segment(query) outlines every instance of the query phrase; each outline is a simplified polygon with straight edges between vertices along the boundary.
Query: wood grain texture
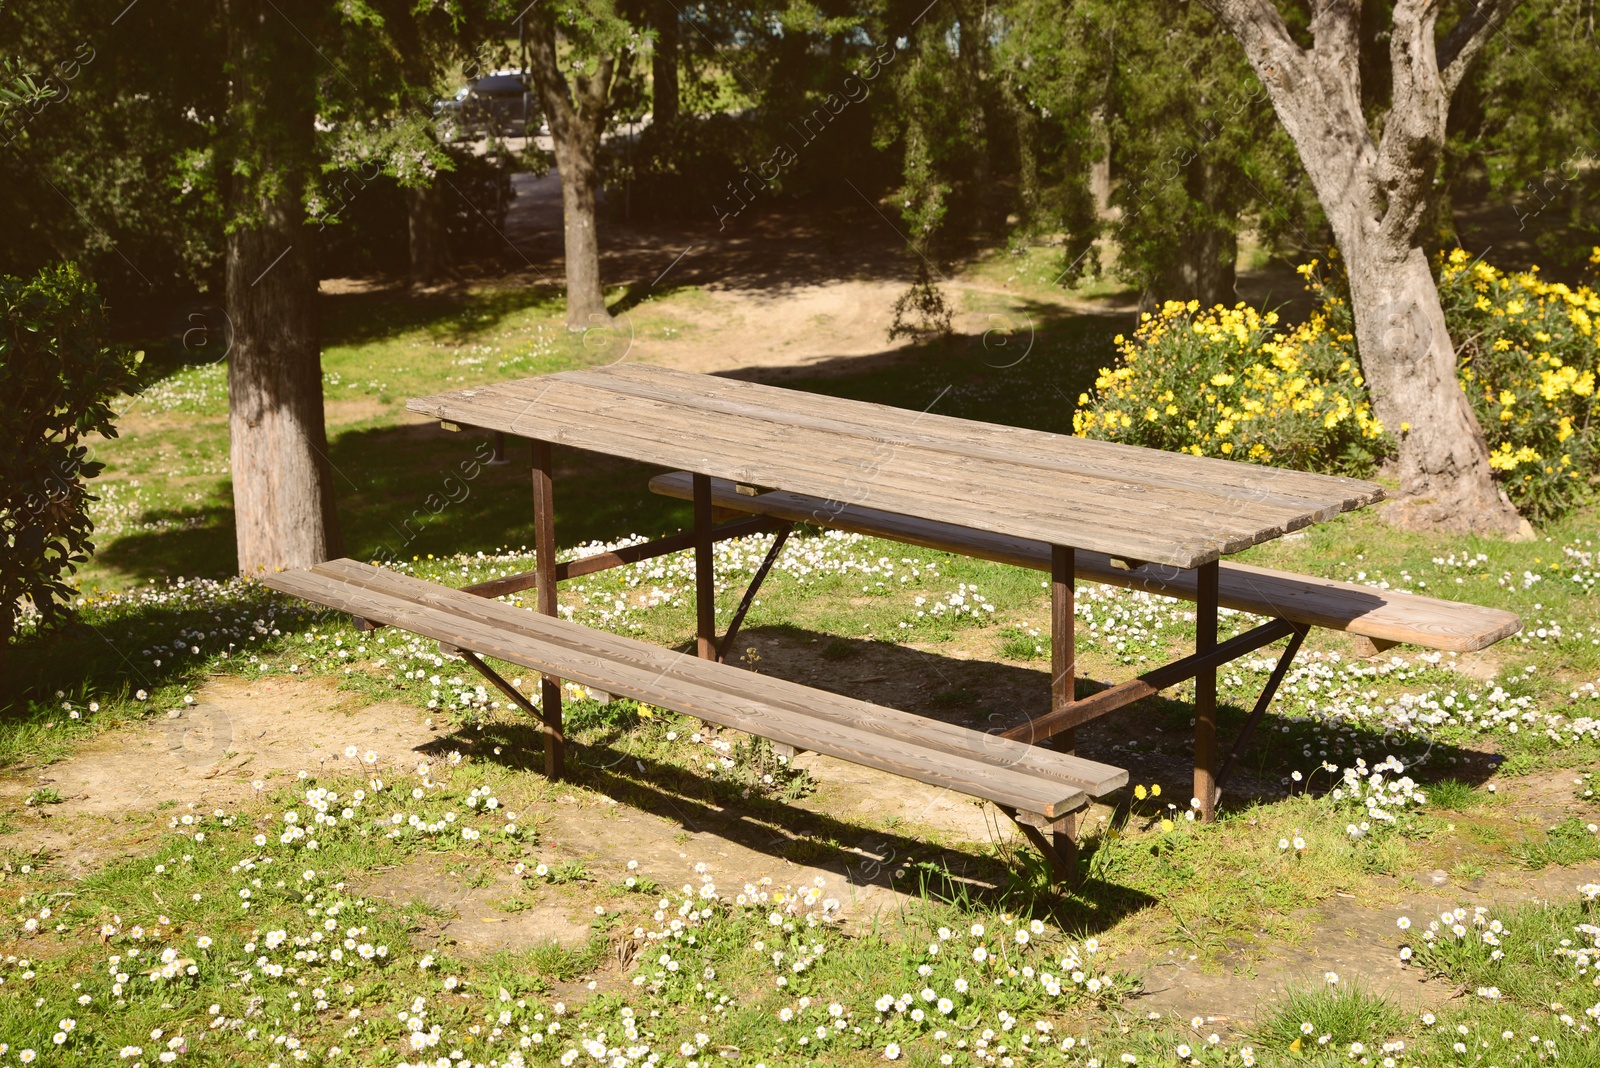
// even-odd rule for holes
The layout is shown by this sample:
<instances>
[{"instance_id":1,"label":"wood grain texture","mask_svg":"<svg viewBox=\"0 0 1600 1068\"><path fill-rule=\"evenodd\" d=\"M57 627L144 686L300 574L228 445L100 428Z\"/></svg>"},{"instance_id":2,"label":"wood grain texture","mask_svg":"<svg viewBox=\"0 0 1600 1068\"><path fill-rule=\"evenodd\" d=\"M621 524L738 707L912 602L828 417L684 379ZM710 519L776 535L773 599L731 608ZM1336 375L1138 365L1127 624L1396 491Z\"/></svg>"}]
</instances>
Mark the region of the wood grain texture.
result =
<instances>
[{"instance_id":1,"label":"wood grain texture","mask_svg":"<svg viewBox=\"0 0 1600 1068\"><path fill-rule=\"evenodd\" d=\"M813 497L828 511L867 506L920 519L1188 568L1382 498L1376 484L1011 428L641 365L620 365L602 370L567 372L410 400L408 409L452 421Z\"/></svg>"},{"instance_id":2,"label":"wood grain texture","mask_svg":"<svg viewBox=\"0 0 1600 1068\"><path fill-rule=\"evenodd\" d=\"M1441 650L1464 652L1482 649L1520 630L1520 617L1503 610L1227 562L1220 567L1219 600L1221 607L1344 631L1387 644L1405 643ZM731 483L713 479L713 500L717 505L771 517L812 523L1049 572L1051 547L1042 542L924 520L852 505L833 512L823 511L817 498L776 491L753 497L737 495ZM1152 564L1126 571L1113 565L1108 555L1078 550L1074 569L1079 578L1195 601L1194 571ZM650 480L653 491L673 497L688 497L689 475L676 471Z\"/></svg>"},{"instance_id":3,"label":"wood grain texture","mask_svg":"<svg viewBox=\"0 0 1600 1068\"><path fill-rule=\"evenodd\" d=\"M736 729L1055 819L1082 806L1090 792L1100 795L1127 783L1123 770L697 658L348 560L338 560L310 569L269 574L262 580L272 588L510 663Z\"/></svg>"}]
</instances>

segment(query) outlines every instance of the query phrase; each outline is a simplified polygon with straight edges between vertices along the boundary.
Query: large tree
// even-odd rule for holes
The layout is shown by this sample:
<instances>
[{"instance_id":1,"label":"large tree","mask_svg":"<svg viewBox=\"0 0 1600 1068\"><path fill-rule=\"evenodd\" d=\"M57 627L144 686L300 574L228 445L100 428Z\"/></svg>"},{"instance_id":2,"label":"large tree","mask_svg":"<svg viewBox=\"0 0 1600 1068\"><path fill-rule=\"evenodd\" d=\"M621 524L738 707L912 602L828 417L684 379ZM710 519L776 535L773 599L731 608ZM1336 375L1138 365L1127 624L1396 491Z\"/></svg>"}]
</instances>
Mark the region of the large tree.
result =
<instances>
[{"instance_id":1,"label":"large tree","mask_svg":"<svg viewBox=\"0 0 1600 1068\"><path fill-rule=\"evenodd\" d=\"M231 96L228 109L231 168L226 266L226 307L235 338L229 361L230 443L239 569L243 572L319 563L341 552L325 426L317 316L316 231L308 222L303 200L316 171L315 144L319 56L302 35L316 32L329 13L320 0L225 0Z\"/></svg>"},{"instance_id":2,"label":"large tree","mask_svg":"<svg viewBox=\"0 0 1600 1068\"><path fill-rule=\"evenodd\" d=\"M611 324L600 276L597 204L600 181L599 156L613 89L641 36L608 0L589 0L582 4L557 5L554 0L538 0L527 12L529 67L550 129L562 191L568 328L576 330Z\"/></svg>"},{"instance_id":3,"label":"large tree","mask_svg":"<svg viewBox=\"0 0 1600 1068\"><path fill-rule=\"evenodd\" d=\"M1456 378L1456 359L1429 263L1426 227L1434 202L1450 104L1475 60L1517 0L1472 0L1453 27L1441 37L1436 27L1439 0L1395 0L1385 33L1363 33L1361 0L1319 0L1304 35L1293 34L1272 0L1200 0L1241 43L1296 148L1330 224L1349 277L1358 349L1378 416L1399 442L1401 496L1387 511L1401 525L1498 535L1526 534L1529 528L1492 480L1485 440ZM1376 66L1386 74L1386 99L1375 100L1362 70Z\"/></svg>"}]
</instances>

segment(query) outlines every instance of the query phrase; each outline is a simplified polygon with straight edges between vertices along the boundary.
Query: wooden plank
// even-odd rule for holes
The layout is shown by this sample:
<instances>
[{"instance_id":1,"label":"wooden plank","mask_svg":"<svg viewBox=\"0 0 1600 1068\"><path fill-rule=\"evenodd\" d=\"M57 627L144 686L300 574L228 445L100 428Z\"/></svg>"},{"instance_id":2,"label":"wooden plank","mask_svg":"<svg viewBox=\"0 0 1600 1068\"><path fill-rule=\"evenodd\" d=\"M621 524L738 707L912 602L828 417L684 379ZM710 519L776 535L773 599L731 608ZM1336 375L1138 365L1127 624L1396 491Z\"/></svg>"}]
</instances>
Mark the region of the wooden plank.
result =
<instances>
[{"instance_id":1,"label":"wooden plank","mask_svg":"<svg viewBox=\"0 0 1600 1068\"><path fill-rule=\"evenodd\" d=\"M1327 508L1295 508L1268 500L1215 494L1193 487L1183 491L1089 476L1054 473L1002 460L879 444L863 453L862 440L773 422L718 420L667 403L624 396L565 381L558 375L475 392L472 409L454 415L522 435L650 462L677 466L738 482L779 486L817 497L858 504L868 500L891 511L1184 567L1192 567L1314 522ZM603 424L593 416L598 409L608 414Z\"/></svg>"},{"instance_id":2,"label":"wooden plank","mask_svg":"<svg viewBox=\"0 0 1600 1068\"><path fill-rule=\"evenodd\" d=\"M498 608L527 617L539 628L566 638L565 642L540 639L350 581L340 575L303 571L273 573L264 579L273 588L387 623L458 647L751 733L1055 818L1084 804L1084 792L1059 779L1004 765L1004 743L976 732L966 754L952 753L895 737L871 723L864 727L844 724L828 717L800 714L746 695L705 687L677 669L686 664L748 679L761 677L665 650L437 587L441 592L469 598L471 609ZM605 646L631 645L637 658L679 657L664 669L623 662L586 645L598 637ZM367 567L342 560L343 571ZM879 715L896 711L869 705Z\"/></svg>"},{"instance_id":3,"label":"wooden plank","mask_svg":"<svg viewBox=\"0 0 1600 1068\"><path fill-rule=\"evenodd\" d=\"M567 372L565 378L593 382L615 391L631 386L677 403L732 416L781 413L830 432L884 435L897 444L977 455L991 455L1053 471L1097 477L1112 477L1189 491L1201 485L1213 491L1228 489L1255 496L1295 501L1297 505L1335 498L1357 506L1383 498L1381 486L1361 480L1181 454L975 421L642 364L630 364L594 371Z\"/></svg>"},{"instance_id":4,"label":"wooden plank","mask_svg":"<svg viewBox=\"0 0 1600 1068\"><path fill-rule=\"evenodd\" d=\"M772 677L693 658L632 639L561 620L552 628L546 619L516 607L470 597L459 591L345 559L318 565L317 574L469 618L505 632L589 652L651 672L674 675L739 698L752 698L797 714L823 717L854 728L868 723L873 731L962 757L971 757L975 752L1010 767L1051 776L1099 797L1126 784L1128 775L1123 769L1001 738L955 725Z\"/></svg>"},{"instance_id":5,"label":"wooden plank","mask_svg":"<svg viewBox=\"0 0 1600 1068\"><path fill-rule=\"evenodd\" d=\"M886 443L819 434L782 422L712 420L663 402L648 402L564 383L532 403L509 396L493 404L507 412L516 411L518 434L544 436L559 443L697 471L739 481L779 482L819 497L859 502L870 497L897 511L939 518L966 511L970 522L1010 524L1033 529L1043 523L1069 521L1116 531L1121 545L1131 545L1152 558L1169 561L1171 544L1211 553L1233 551L1314 521L1313 514L1214 495L1193 487L1185 493L1153 493L1146 486L1100 477L1059 475L970 456L901 449ZM595 410L607 411L606 427L595 426ZM1119 500L1117 512L1108 514L1104 505L1110 497Z\"/></svg>"},{"instance_id":6,"label":"wooden plank","mask_svg":"<svg viewBox=\"0 0 1600 1068\"><path fill-rule=\"evenodd\" d=\"M640 671L588 652L512 635L451 613L304 571L277 573L269 577L272 587L347 611L361 610L384 623L504 661L724 725L911 778L1053 816L1082 805L1085 795L1068 785L953 756L819 719L809 719L757 702L703 689L663 674Z\"/></svg>"},{"instance_id":7,"label":"wooden plank","mask_svg":"<svg viewBox=\"0 0 1600 1068\"><path fill-rule=\"evenodd\" d=\"M1060 464L962 442L938 449L901 435L883 436L868 424L833 420L821 422L775 409L744 408L741 412L708 412L672 395L625 393L593 375L571 372L545 379L506 383L499 388L505 398L479 401L485 410L511 408L522 419L538 416L547 424L564 426L567 433L585 433L595 410L606 410L609 429L623 432L611 438L613 450L637 435L643 439L634 446L647 454L691 443L711 447L717 456L745 455L771 459L767 452L777 442L787 447L781 456L793 475L804 458L831 459L834 473L870 467L875 487L891 464L921 485L950 479L981 492L991 489L1019 502L1042 494L1040 505L1046 509L1075 494L1102 505L1108 493L1121 499L1125 508L1171 511L1171 520L1244 536L1287 523L1290 530L1359 503L1347 499L1310 501L1271 493L1257 485L1237 492L1214 488L1204 482L1149 478L1169 454L1136 448L1147 471L1120 472L1107 464ZM1246 465L1271 476L1274 469ZM773 391L803 397L793 391Z\"/></svg>"},{"instance_id":8,"label":"wooden plank","mask_svg":"<svg viewBox=\"0 0 1600 1068\"><path fill-rule=\"evenodd\" d=\"M1344 631L1385 643L1405 643L1462 653L1485 648L1520 630L1520 617L1503 610L1235 563L1225 563L1219 572L1219 602L1222 607ZM720 507L741 507L748 512L850 531L1043 571L1050 569L1050 548L1044 542L1001 535L852 506L831 514L814 497L773 491L754 498L737 495L729 483L713 479L713 499ZM1117 568L1106 554L1078 551L1074 567L1079 578L1195 601L1194 572L1153 564L1130 570ZM651 490L668 496L686 497L689 484L687 473L675 472L651 479Z\"/></svg>"}]
</instances>

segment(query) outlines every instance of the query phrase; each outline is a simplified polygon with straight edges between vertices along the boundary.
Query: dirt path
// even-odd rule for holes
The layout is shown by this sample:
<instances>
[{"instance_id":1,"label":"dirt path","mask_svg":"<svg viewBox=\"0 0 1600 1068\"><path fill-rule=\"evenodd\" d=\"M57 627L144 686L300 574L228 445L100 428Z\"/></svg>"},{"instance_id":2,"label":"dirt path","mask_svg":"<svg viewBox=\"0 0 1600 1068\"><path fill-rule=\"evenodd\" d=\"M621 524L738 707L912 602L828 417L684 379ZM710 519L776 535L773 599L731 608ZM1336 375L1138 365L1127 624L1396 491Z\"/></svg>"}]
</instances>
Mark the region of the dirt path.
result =
<instances>
[{"instance_id":1,"label":"dirt path","mask_svg":"<svg viewBox=\"0 0 1600 1068\"><path fill-rule=\"evenodd\" d=\"M855 211L818 217L790 211L765 215L747 213L720 228L709 210L704 219L631 226L610 219L602 224L602 275L608 286L628 286L631 307L620 314L615 328L626 340L626 358L704 373L753 368L817 369L830 361L895 358L909 342L888 340L895 300L915 278L915 266L894 223L864 203ZM518 173L505 227L505 262L518 281L563 282L559 179ZM952 326L958 334L978 336L997 328L1026 328L1029 313L1020 309L1025 294L956 274L942 280L956 313ZM687 286L699 289L694 298L674 300L670 314L681 323L670 337L647 326L647 310L631 302ZM1063 309L1092 314L1134 310L1131 302L1075 302L1058 293L1049 299Z\"/></svg>"}]
</instances>

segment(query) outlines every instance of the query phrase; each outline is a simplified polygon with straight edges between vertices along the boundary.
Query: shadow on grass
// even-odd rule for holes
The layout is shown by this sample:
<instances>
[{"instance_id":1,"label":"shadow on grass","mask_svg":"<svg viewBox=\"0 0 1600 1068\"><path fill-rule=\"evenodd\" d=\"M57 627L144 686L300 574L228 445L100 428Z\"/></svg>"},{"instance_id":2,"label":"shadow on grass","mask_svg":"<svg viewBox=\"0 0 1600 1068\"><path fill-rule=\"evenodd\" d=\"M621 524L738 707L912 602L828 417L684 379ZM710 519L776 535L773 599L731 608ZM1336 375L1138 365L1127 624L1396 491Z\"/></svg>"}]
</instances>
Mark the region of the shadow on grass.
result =
<instances>
[{"instance_id":1,"label":"shadow on grass","mask_svg":"<svg viewBox=\"0 0 1600 1068\"><path fill-rule=\"evenodd\" d=\"M1077 894L1060 895L1043 886L1043 864L1023 846L940 847L896 831L862 824L769 797L741 796L739 790L632 750L625 731L599 743L568 739L568 778L577 784L674 823L691 834L713 834L749 850L836 873L854 891L870 887L927 895L937 901L1053 911L1077 928L1100 932L1156 901L1137 889L1106 881L1082 887ZM534 726L497 724L479 732L455 734L424 749L425 754L441 756L455 749L523 771L542 768L542 735Z\"/></svg>"},{"instance_id":2,"label":"shadow on grass","mask_svg":"<svg viewBox=\"0 0 1600 1068\"><path fill-rule=\"evenodd\" d=\"M646 753L629 701L597 706L585 701L569 707L569 776L577 782L696 833L713 833L755 851L832 870L856 886L872 885L912 893L922 891L939 900L1053 912L1072 929L1100 931L1155 902L1143 889L1103 879L1086 881L1076 893L1064 895L1050 886L1041 858L1019 841L995 835L990 846L937 847L891 826L869 826L842 815L755 794L739 783L704 776ZM793 681L863 697L917 714L993 733L1015 726L1048 697L1048 673L1020 665L959 659L879 642L852 642L798 628L753 628L756 640L806 641L815 650L855 644L876 673L887 668L899 693L867 694L841 675L839 655L772 673ZM1128 769L1133 784L1168 783L1174 796L1186 796L1192 769L1191 706L1183 701L1149 698L1078 729L1078 755ZM1224 814L1287 796L1278 780L1306 767L1303 749L1316 735L1311 725L1268 714L1224 800ZM469 746L475 756L528 772L542 770L542 734L532 723L496 723L477 733L460 732L429 747L438 754ZM1487 777L1493 767L1485 754L1358 730L1348 740L1368 753L1394 753L1409 762L1427 754L1429 766L1412 769L1416 778L1427 780L1429 767L1456 780ZM1091 871L1106 828L1149 816L1135 811L1130 787L1098 799L1113 808L1109 822L1086 830L1080 870ZM1231 743L1249 713L1224 702L1218 713L1225 747ZM1124 743L1132 736L1166 732L1166 744L1134 752ZM1101 689L1101 683L1079 681L1080 698ZM1013 696L1034 691L1040 702L1020 702ZM918 688L915 679L936 680Z\"/></svg>"},{"instance_id":3,"label":"shadow on grass","mask_svg":"<svg viewBox=\"0 0 1600 1068\"><path fill-rule=\"evenodd\" d=\"M1124 316L1074 316L1052 305L1029 305L1015 318L982 335L961 335L904 349L793 367L735 372L735 377L761 379L789 387L919 410L1068 433L1076 396L1091 384L1097 368L1113 360L1111 337L1129 324ZM470 430L451 434L430 423L346 430L329 444L345 554L362 559L452 554L531 545L533 532L528 444L512 439L504 466L485 463L492 453L487 434ZM556 455L557 538L562 545L616 540L631 534L654 536L683 529L691 520L688 504L649 494L646 483L657 469L617 458L558 447ZM122 534L100 551L99 561L140 579L193 575L220 577L232 573L235 556L232 512L226 506L144 513L137 522L161 528ZM359 294L337 299L376 300L382 294ZM231 484L222 482L219 497L231 497ZM508 295L505 309L518 306ZM368 310L362 320L380 318Z\"/></svg>"},{"instance_id":4,"label":"shadow on grass","mask_svg":"<svg viewBox=\"0 0 1600 1068\"><path fill-rule=\"evenodd\" d=\"M532 284L485 289L463 284L418 293L401 283L375 286L358 292L321 293L318 300L324 346L360 345L392 339L422 329L437 343L461 345L500 326L510 316L532 309L551 315L558 315L565 301L561 289L556 285ZM147 389L184 370L217 363L226 358L230 332L220 302L195 300L174 306L165 335L145 337L132 344L146 353L140 372L142 385Z\"/></svg>"}]
</instances>

